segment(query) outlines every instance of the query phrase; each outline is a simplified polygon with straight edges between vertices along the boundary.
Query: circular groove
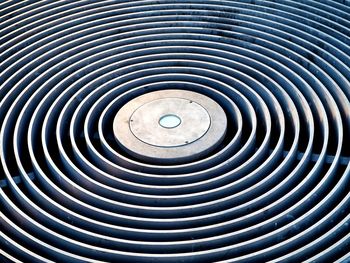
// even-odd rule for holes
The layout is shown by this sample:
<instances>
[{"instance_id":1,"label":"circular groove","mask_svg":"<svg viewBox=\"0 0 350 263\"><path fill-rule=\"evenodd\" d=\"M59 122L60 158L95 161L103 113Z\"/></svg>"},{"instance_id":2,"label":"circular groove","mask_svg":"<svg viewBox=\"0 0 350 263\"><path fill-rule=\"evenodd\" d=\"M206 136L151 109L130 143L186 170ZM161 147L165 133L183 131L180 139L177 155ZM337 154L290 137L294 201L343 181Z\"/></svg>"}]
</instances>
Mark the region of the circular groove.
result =
<instances>
[{"instance_id":1,"label":"circular groove","mask_svg":"<svg viewBox=\"0 0 350 263\"><path fill-rule=\"evenodd\" d=\"M100 1L41 1L37 2L3 1L0 5L0 157L1 246L8 261L127 262L302 262L345 262L349 259L350 159L349 145L350 131L350 7L347 1L311 0L253 1L183 0ZM219 147L201 158L167 165L130 155L114 140L113 119L122 106L143 94L175 89L202 94L219 104L227 115L227 131Z\"/></svg>"}]
</instances>

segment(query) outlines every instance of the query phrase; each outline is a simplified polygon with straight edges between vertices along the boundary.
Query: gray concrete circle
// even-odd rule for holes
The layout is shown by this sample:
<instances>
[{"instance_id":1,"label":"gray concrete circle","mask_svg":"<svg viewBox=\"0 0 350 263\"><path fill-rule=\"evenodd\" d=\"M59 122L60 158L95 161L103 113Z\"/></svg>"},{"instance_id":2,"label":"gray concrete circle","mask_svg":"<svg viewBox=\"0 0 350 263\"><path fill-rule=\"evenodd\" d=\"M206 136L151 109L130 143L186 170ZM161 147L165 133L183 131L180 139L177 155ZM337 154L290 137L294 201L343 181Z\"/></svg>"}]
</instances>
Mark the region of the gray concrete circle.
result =
<instances>
[{"instance_id":1,"label":"gray concrete circle","mask_svg":"<svg viewBox=\"0 0 350 263\"><path fill-rule=\"evenodd\" d=\"M181 98L162 98L147 103L138 108L132 115L130 119L130 128L133 134L140 140L151 145L161 147L179 147L195 141L202 137L208 130L210 126L210 117L207 111L199 104L190 100ZM166 118L170 119L168 126L162 126L160 122ZM173 120L174 126L170 121Z\"/></svg>"},{"instance_id":2,"label":"gray concrete circle","mask_svg":"<svg viewBox=\"0 0 350 263\"><path fill-rule=\"evenodd\" d=\"M124 105L117 113L114 119L113 128L115 138L118 144L129 154L143 161L154 163L169 164L178 164L192 161L208 154L218 146L222 141L225 135L227 127L227 119L224 111L219 104L212 99L200 93L184 90L162 90L148 93L135 98ZM163 122L163 127L160 122L165 117L169 118L168 123Z\"/></svg>"}]
</instances>

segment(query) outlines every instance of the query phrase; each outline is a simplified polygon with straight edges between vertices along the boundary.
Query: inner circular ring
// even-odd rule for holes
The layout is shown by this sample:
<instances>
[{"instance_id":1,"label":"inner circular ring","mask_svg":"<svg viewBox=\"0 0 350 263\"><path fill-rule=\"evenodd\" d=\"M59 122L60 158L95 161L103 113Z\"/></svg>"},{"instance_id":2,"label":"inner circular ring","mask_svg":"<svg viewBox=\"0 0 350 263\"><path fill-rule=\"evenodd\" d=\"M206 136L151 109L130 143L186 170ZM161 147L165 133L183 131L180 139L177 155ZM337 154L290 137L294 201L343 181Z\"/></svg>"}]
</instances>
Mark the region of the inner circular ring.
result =
<instances>
[{"instance_id":1,"label":"inner circular ring","mask_svg":"<svg viewBox=\"0 0 350 263\"><path fill-rule=\"evenodd\" d=\"M132 113L129 124L131 131L137 139L147 144L159 147L178 147L195 142L203 136L209 129L211 121L208 112L199 104L191 100L173 97L167 97L153 100L142 105Z\"/></svg>"}]
</instances>

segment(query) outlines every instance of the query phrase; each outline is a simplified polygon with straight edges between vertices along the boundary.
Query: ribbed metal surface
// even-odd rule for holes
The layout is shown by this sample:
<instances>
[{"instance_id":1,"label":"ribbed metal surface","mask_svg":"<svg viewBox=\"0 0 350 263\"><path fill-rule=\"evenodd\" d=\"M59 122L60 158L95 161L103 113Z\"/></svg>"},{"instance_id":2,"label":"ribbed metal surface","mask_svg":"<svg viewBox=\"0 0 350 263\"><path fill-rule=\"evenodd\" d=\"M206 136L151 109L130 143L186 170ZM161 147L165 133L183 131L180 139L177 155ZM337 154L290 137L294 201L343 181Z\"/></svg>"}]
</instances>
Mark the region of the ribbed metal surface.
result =
<instances>
[{"instance_id":1,"label":"ribbed metal surface","mask_svg":"<svg viewBox=\"0 0 350 263\"><path fill-rule=\"evenodd\" d=\"M350 1L308 0L253 1L194 0L82 1L1 1L0 6L0 147L1 261L109 262L348 262L350 255L350 186L350 69ZM156 165L131 158L118 148L113 136L113 118L122 105L141 94L162 89L181 89L195 91L210 97L222 106L228 118L228 131L221 148L196 162L169 166Z\"/></svg>"}]
</instances>

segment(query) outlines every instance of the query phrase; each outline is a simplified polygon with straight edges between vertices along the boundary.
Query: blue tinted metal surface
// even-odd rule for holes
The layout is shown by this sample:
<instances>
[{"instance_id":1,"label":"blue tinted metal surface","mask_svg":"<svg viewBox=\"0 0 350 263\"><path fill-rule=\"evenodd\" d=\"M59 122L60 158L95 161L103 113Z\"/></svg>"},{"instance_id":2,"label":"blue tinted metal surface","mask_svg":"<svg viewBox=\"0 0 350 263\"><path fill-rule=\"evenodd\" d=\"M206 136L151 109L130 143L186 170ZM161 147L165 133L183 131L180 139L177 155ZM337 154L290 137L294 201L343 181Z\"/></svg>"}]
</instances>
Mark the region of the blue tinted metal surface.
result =
<instances>
[{"instance_id":1,"label":"blue tinted metal surface","mask_svg":"<svg viewBox=\"0 0 350 263\"><path fill-rule=\"evenodd\" d=\"M350 255L350 190L350 10L349 1L312 0L280 1L245 0L231 1L226 0L50 1L0 1L0 204L1 256L11 261L36 262L288 262L347 262ZM125 103L142 94L163 89L183 89L201 93L215 100L225 111L228 121L228 131L220 148L197 161L172 165L159 165L129 156L114 143L112 122L115 114Z\"/></svg>"}]
</instances>

